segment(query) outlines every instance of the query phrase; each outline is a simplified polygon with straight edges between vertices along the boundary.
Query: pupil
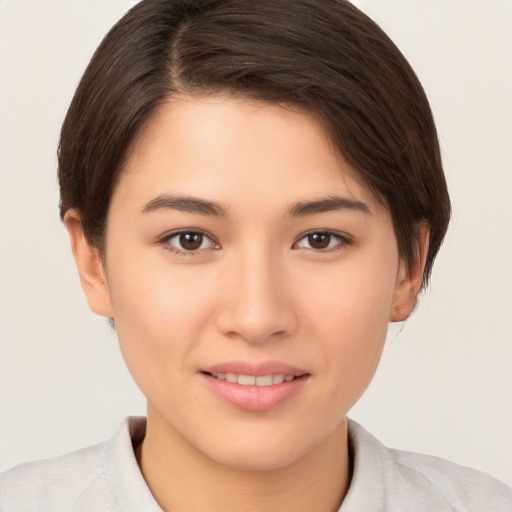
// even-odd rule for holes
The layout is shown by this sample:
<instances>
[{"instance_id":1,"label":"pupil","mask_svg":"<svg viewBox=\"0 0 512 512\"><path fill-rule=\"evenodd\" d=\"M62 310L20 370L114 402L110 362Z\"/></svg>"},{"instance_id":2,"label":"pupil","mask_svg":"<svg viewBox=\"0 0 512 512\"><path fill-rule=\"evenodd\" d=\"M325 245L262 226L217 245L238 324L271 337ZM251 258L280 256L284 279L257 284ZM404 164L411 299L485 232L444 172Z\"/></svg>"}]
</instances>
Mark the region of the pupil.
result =
<instances>
[{"instance_id":1,"label":"pupil","mask_svg":"<svg viewBox=\"0 0 512 512\"><path fill-rule=\"evenodd\" d=\"M180 244L185 250L192 251L199 249L202 243L203 239L203 235L199 233L184 233L180 235L179 240Z\"/></svg>"},{"instance_id":2,"label":"pupil","mask_svg":"<svg viewBox=\"0 0 512 512\"><path fill-rule=\"evenodd\" d=\"M329 234L321 233L316 233L308 236L309 240L310 246L316 249L324 249L328 247L330 242L331 237Z\"/></svg>"}]
</instances>

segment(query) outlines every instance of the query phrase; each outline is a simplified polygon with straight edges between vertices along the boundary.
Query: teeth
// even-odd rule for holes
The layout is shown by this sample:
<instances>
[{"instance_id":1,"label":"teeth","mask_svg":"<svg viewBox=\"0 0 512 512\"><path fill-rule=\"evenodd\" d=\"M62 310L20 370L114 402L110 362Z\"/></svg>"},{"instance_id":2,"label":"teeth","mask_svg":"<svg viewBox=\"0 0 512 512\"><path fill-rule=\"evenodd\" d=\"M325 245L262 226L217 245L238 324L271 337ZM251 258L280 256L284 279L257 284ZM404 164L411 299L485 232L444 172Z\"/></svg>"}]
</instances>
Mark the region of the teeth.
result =
<instances>
[{"instance_id":1,"label":"teeth","mask_svg":"<svg viewBox=\"0 0 512 512\"><path fill-rule=\"evenodd\" d=\"M211 373L212 376L220 380L225 380L229 382L247 386L270 386L275 384L279 384L292 381L295 377L294 375L276 374L257 376L239 374L227 373Z\"/></svg>"},{"instance_id":2,"label":"teeth","mask_svg":"<svg viewBox=\"0 0 512 512\"><path fill-rule=\"evenodd\" d=\"M281 374L279 375L274 375L273 378L273 384L279 384L285 381L285 375ZM293 379L293 376L292 377Z\"/></svg>"},{"instance_id":3,"label":"teeth","mask_svg":"<svg viewBox=\"0 0 512 512\"><path fill-rule=\"evenodd\" d=\"M272 375L269 375L265 376L260 376L256 377L255 381L256 385L261 386L271 386L273 383L273 377Z\"/></svg>"},{"instance_id":4,"label":"teeth","mask_svg":"<svg viewBox=\"0 0 512 512\"><path fill-rule=\"evenodd\" d=\"M255 376L245 375L239 375L238 378L238 383L242 385L255 385L256 383L256 378Z\"/></svg>"}]
</instances>

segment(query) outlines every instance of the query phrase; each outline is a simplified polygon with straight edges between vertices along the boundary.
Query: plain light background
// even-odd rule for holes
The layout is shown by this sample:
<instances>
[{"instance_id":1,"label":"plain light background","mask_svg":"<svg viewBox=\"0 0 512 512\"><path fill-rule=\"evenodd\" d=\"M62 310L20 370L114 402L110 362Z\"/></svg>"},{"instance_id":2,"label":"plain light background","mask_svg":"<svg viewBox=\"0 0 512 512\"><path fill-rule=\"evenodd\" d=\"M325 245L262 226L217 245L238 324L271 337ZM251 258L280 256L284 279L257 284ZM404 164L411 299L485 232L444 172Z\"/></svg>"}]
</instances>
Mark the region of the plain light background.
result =
<instances>
[{"instance_id":1,"label":"plain light background","mask_svg":"<svg viewBox=\"0 0 512 512\"><path fill-rule=\"evenodd\" d=\"M512 485L512 140L512 2L508 0L358 0L356 4L379 23L403 51L424 84L437 121L448 183L453 201L453 221L435 268L431 287L414 316L404 325L392 327L380 368L369 389L350 414L387 445L441 456L485 471ZM56 150L59 128L78 81L94 49L112 24L135 2L126 0L0 0L0 471L25 460L50 457L107 439L126 415L145 414L144 400L125 369L115 337L105 321L88 311L78 280L65 231L58 219L58 191L56 181Z\"/></svg>"}]
</instances>

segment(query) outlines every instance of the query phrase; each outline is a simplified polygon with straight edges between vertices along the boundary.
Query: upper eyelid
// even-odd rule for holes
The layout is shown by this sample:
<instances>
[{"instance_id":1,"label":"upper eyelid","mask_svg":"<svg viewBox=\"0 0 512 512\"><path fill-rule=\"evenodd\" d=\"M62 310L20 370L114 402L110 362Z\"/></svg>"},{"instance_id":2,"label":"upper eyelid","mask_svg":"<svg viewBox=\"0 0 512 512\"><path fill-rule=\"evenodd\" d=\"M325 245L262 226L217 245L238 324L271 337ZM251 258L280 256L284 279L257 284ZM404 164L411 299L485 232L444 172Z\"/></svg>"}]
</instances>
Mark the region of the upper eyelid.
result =
<instances>
[{"instance_id":1,"label":"upper eyelid","mask_svg":"<svg viewBox=\"0 0 512 512\"><path fill-rule=\"evenodd\" d=\"M306 232L302 234L297 237L296 241L302 240L303 238L316 233L327 234L333 236L335 236L347 241L352 241L353 237L347 233L334 230L330 229L314 229Z\"/></svg>"},{"instance_id":2,"label":"upper eyelid","mask_svg":"<svg viewBox=\"0 0 512 512\"><path fill-rule=\"evenodd\" d=\"M186 228L180 229L170 231L158 237L157 240L159 243L164 242L178 235L185 233L195 233L203 235L210 239L213 242L218 243L215 237L208 232L202 229L190 228Z\"/></svg>"}]
</instances>

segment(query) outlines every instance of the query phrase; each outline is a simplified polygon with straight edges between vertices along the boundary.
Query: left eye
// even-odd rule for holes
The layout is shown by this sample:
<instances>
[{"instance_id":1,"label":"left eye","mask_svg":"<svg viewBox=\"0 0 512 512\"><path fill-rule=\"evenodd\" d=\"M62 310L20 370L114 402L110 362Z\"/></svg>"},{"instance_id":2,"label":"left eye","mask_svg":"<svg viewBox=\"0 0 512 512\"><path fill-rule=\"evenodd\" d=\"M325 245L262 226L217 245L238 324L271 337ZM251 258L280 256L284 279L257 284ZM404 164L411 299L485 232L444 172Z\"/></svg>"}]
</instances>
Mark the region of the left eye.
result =
<instances>
[{"instance_id":1,"label":"left eye","mask_svg":"<svg viewBox=\"0 0 512 512\"><path fill-rule=\"evenodd\" d=\"M328 232L314 232L306 235L297 242L296 247L320 250L328 250L340 245L349 244L348 240L340 235Z\"/></svg>"},{"instance_id":2,"label":"left eye","mask_svg":"<svg viewBox=\"0 0 512 512\"><path fill-rule=\"evenodd\" d=\"M176 252L196 252L200 250L214 247L216 245L205 233L189 231L191 232L182 232L176 233L166 238L165 242Z\"/></svg>"}]
</instances>

